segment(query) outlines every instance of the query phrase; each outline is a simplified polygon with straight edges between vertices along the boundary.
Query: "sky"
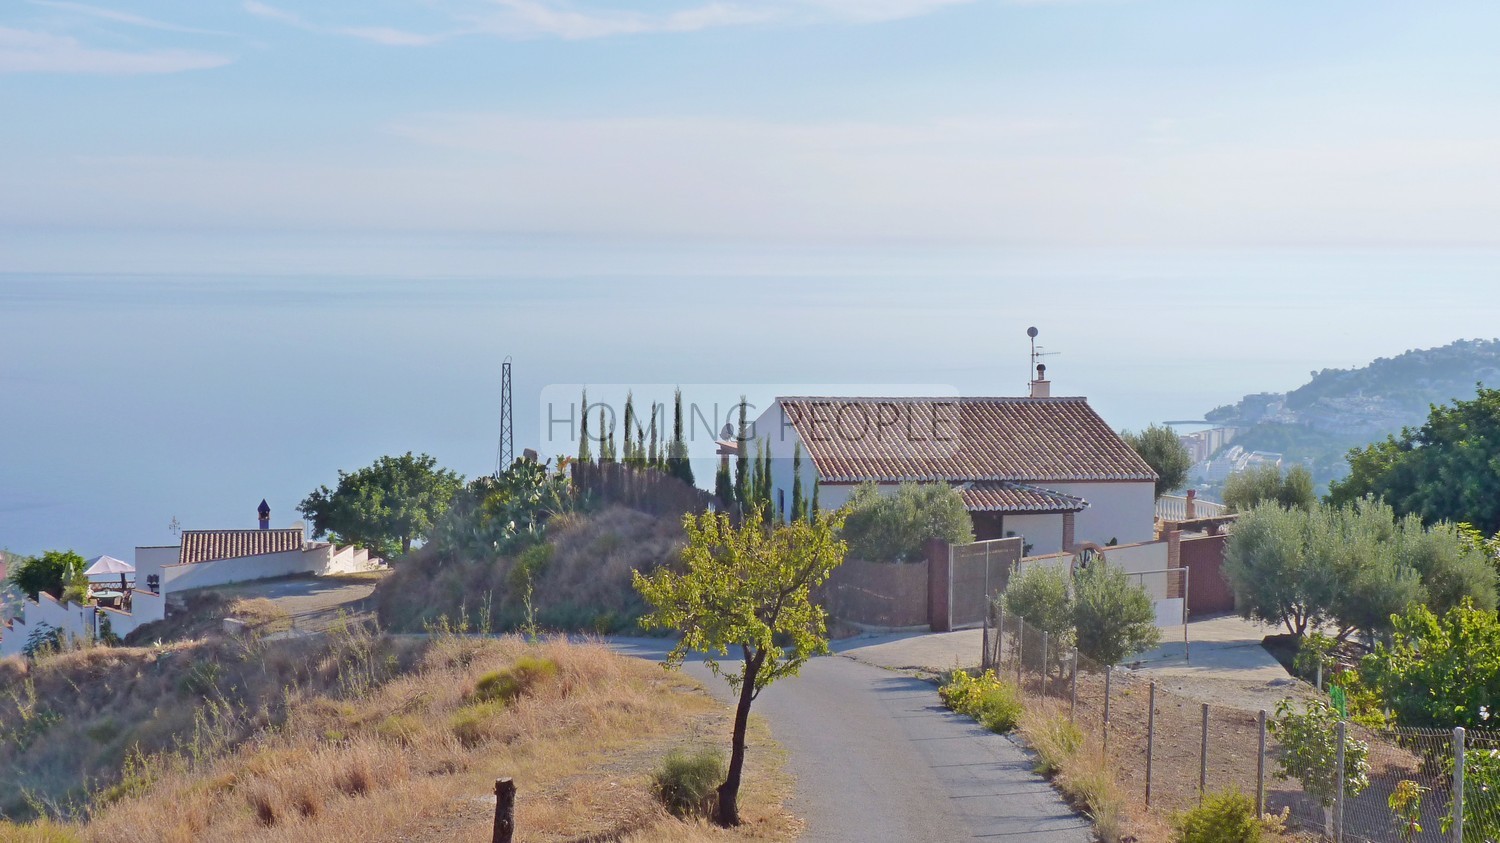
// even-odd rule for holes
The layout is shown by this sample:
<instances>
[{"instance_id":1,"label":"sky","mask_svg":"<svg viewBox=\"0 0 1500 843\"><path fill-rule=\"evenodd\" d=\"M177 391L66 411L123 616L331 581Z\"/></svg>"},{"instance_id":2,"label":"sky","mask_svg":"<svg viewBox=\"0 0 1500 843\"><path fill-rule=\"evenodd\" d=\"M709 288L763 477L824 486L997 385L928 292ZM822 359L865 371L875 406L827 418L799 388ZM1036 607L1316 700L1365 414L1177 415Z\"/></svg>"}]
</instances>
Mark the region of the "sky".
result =
<instances>
[{"instance_id":1,"label":"sky","mask_svg":"<svg viewBox=\"0 0 1500 843\"><path fill-rule=\"evenodd\" d=\"M283 272L484 275L516 264L530 271L755 272L774 254L772 269L814 272L871 249L1119 248L1489 248L1500 244L1500 54L1492 48L1500 7L1486 2L1212 2L1194 0L717 0L639 4L590 0L388 0L320 3L13 0L0 10L0 272Z\"/></svg>"}]
</instances>

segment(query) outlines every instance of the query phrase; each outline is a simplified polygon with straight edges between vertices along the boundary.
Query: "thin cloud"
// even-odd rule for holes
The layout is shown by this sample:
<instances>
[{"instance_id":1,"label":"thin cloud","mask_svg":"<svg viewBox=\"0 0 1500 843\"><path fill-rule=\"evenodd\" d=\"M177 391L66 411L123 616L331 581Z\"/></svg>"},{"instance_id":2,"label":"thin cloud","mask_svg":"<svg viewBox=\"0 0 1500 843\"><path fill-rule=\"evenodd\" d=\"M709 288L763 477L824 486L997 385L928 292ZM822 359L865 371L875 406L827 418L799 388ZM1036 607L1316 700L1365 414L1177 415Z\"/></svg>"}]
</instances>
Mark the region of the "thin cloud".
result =
<instances>
[{"instance_id":1,"label":"thin cloud","mask_svg":"<svg viewBox=\"0 0 1500 843\"><path fill-rule=\"evenodd\" d=\"M126 51L89 47L75 38L12 28L0 27L0 73L42 73L124 75L162 74L214 68L229 64L234 60L231 56L187 50Z\"/></svg>"},{"instance_id":2,"label":"thin cloud","mask_svg":"<svg viewBox=\"0 0 1500 843\"><path fill-rule=\"evenodd\" d=\"M27 0L33 5L60 10L139 27L171 32L232 37L233 33L174 24L126 12L81 3L69 2L65 0Z\"/></svg>"},{"instance_id":3,"label":"thin cloud","mask_svg":"<svg viewBox=\"0 0 1500 843\"><path fill-rule=\"evenodd\" d=\"M426 46L446 40L450 34L423 34L386 26L323 26L310 22L297 13L278 8L256 0L244 0L243 9L250 14L268 20L279 22L305 31L344 36L388 46Z\"/></svg>"}]
</instances>

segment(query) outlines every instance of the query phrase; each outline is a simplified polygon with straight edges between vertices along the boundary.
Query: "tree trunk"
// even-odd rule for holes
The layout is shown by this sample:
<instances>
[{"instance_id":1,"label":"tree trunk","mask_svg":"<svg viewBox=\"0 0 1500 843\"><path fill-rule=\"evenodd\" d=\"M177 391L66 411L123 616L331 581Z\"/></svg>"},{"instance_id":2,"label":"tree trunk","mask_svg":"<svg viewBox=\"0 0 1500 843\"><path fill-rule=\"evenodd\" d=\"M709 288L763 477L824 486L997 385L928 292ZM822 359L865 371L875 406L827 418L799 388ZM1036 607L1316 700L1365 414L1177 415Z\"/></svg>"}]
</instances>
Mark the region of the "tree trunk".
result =
<instances>
[{"instance_id":1,"label":"tree trunk","mask_svg":"<svg viewBox=\"0 0 1500 843\"><path fill-rule=\"evenodd\" d=\"M718 801L715 817L716 824L726 828L740 825L737 801L744 761L748 718L754 695L755 680L764 656L759 654L752 658L746 653L745 670L734 722L731 756L725 782L717 789Z\"/></svg>"},{"instance_id":2,"label":"tree trunk","mask_svg":"<svg viewBox=\"0 0 1500 843\"><path fill-rule=\"evenodd\" d=\"M410 536L403 536L401 540L402 555L407 555L410 551L411 541L412 541Z\"/></svg>"}]
</instances>

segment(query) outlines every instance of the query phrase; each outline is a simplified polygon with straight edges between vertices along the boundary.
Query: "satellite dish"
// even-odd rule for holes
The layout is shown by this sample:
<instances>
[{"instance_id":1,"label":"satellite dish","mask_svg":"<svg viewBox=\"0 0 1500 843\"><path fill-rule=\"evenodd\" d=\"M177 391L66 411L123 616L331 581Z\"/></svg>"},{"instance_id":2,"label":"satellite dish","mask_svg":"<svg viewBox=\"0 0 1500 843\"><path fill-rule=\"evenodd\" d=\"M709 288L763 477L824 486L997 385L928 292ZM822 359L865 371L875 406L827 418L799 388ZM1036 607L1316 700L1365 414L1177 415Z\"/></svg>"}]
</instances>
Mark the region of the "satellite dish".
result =
<instances>
[{"instance_id":1,"label":"satellite dish","mask_svg":"<svg viewBox=\"0 0 1500 843\"><path fill-rule=\"evenodd\" d=\"M1039 332L1036 327L1029 327L1026 332L1029 337L1034 339L1038 336Z\"/></svg>"},{"instance_id":2,"label":"satellite dish","mask_svg":"<svg viewBox=\"0 0 1500 843\"><path fill-rule=\"evenodd\" d=\"M721 431L720 436L720 440L728 440L735 434L730 423L726 422Z\"/></svg>"}]
</instances>

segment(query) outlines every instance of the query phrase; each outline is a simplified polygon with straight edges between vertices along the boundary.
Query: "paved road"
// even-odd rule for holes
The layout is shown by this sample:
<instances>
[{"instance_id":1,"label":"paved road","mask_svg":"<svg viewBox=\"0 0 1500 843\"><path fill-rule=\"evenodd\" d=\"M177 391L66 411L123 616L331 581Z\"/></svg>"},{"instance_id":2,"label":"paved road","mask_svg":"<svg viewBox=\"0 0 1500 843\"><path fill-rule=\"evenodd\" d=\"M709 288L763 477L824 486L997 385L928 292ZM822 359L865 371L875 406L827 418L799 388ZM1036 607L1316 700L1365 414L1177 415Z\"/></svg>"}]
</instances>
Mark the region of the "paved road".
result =
<instances>
[{"instance_id":1,"label":"paved road","mask_svg":"<svg viewBox=\"0 0 1500 843\"><path fill-rule=\"evenodd\" d=\"M789 766L799 785L792 809L808 821L805 840L817 843L939 843L977 839L1005 839L1025 843L1086 843L1092 838L1088 823L1068 808L1046 782L1032 772L1030 759L1010 739L985 731L968 718L943 710L931 683L838 656L812 659L797 677L785 679L764 691L753 710L769 722L773 735L790 751ZM613 639L611 645L628 654L660 661L669 644L654 639ZM724 681L714 678L699 661L689 661L685 669L727 702L730 698Z\"/></svg>"},{"instance_id":2,"label":"paved road","mask_svg":"<svg viewBox=\"0 0 1500 843\"><path fill-rule=\"evenodd\" d=\"M342 615L357 616L370 610L366 602L379 579L371 575L319 577L302 576L208 588L230 599L268 598L291 616L293 632L301 634L325 630Z\"/></svg>"}]
</instances>

